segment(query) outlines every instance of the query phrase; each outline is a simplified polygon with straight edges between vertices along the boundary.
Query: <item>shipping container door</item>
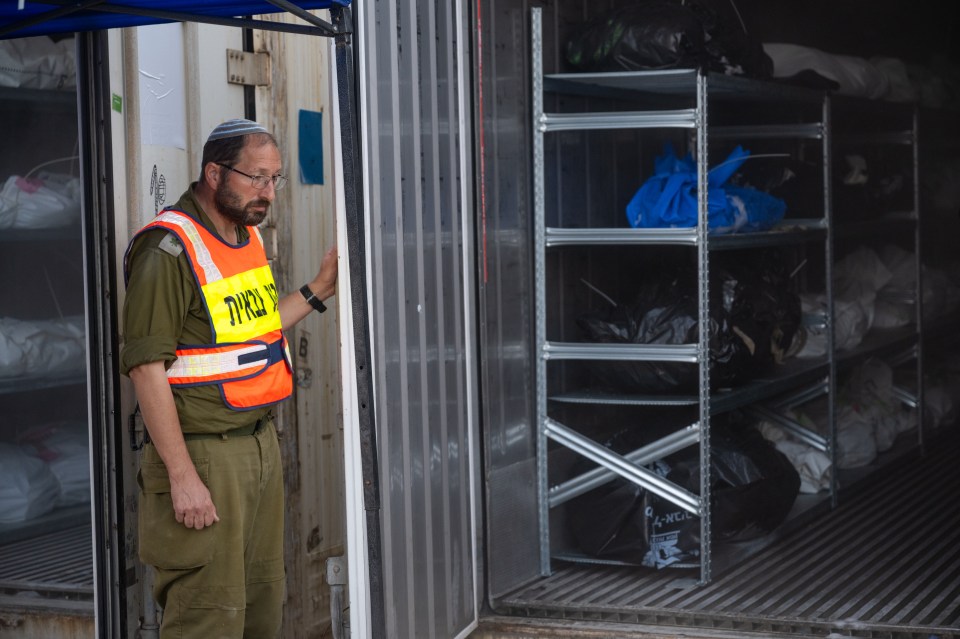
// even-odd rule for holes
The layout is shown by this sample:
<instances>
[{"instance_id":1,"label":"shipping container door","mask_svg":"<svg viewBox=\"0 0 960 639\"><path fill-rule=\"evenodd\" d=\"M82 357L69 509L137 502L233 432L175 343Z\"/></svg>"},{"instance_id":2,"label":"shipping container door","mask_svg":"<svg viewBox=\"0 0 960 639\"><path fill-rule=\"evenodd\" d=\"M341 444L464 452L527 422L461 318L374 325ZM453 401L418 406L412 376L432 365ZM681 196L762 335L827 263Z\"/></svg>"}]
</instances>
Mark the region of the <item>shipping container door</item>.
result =
<instances>
[{"instance_id":1,"label":"shipping container door","mask_svg":"<svg viewBox=\"0 0 960 639\"><path fill-rule=\"evenodd\" d=\"M113 579L110 552L116 541L111 534L108 479L113 445L108 424L113 387L104 362L110 349L109 302L99 285L103 272L103 212L100 192L91 186L103 170L93 146L99 114L84 88L99 85L94 62L100 41L85 34L64 33L52 38L45 35L0 41L0 106L5 124L5 141L0 158L0 279L0 494L0 635L13 638L37 636L51 637L106 634L115 622L109 590Z\"/></svg>"},{"instance_id":2,"label":"shipping container door","mask_svg":"<svg viewBox=\"0 0 960 639\"><path fill-rule=\"evenodd\" d=\"M121 256L129 238L161 209L173 205L199 175L203 143L211 130L226 119L241 117L254 119L268 127L277 138L289 186L279 192L261 229L278 289L292 291L315 276L325 250L334 243L333 230L330 123L325 116L330 77L326 72L327 38L196 23L174 23L132 28L116 34L112 67L118 103L114 123L115 183L126 186L116 205L128 213L117 220L118 252ZM297 371L295 397L277 406L277 428L283 453L286 502L285 547L287 582L283 637L326 637L332 634L329 590L325 581L326 559L343 554L343 473L335 313L313 314L287 332ZM136 545L131 543L127 559L130 569L140 573L139 584L128 595L131 618L144 617L143 627L154 628L160 619L150 593L150 573L139 564ZM125 464L129 538L135 540L138 452L128 450ZM125 377L124 415L132 414L134 401L132 386ZM272 14L260 17L265 22L297 22L293 17ZM134 434L134 448L143 433Z\"/></svg>"},{"instance_id":3,"label":"shipping container door","mask_svg":"<svg viewBox=\"0 0 960 639\"><path fill-rule=\"evenodd\" d=\"M312 313L287 333L295 363L296 396L281 405L279 425L286 472L286 544L287 597L282 637L330 637L337 619L331 608L331 592L326 579L328 560L345 554L343 446L337 339L338 318L336 312ZM333 187L334 155L330 106L331 84L328 56L329 38L256 29L252 39L253 55L269 63L270 75L252 82L248 91L254 94L257 120L271 130L280 142L285 174L290 178L261 229L272 246L269 255L278 287L290 292L313 278L327 249L336 244ZM261 16L264 21L303 24L297 17L281 13Z\"/></svg>"},{"instance_id":4,"label":"shipping container door","mask_svg":"<svg viewBox=\"0 0 960 639\"><path fill-rule=\"evenodd\" d=\"M351 632L372 637L385 626L385 637L416 638L465 636L476 624L478 613L478 572L476 536L476 395L472 217L470 91L465 75L468 36L462 3L388 1L356 5L360 126L370 350L379 463L382 546L382 571L382 610L376 594L367 602L359 600L357 587L365 583L367 563L355 544L351 553ZM352 494L348 487L348 521L355 531L364 531L363 504L351 499L361 478L356 477ZM364 635L372 608L373 627ZM348 532L352 544L362 538ZM377 574L372 589L379 590Z\"/></svg>"},{"instance_id":5,"label":"shipping container door","mask_svg":"<svg viewBox=\"0 0 960 639\"><path fill-rule=\"evenodd\" d=\"M122 310L124 295L121 260L130 237L161 210L174 204L199 174L199 163L204 133L223 120L244 115L244 95L242 87L230 87L226 81L226 50L242 48L242 30L183 22L109 30L112 152L117 266L117 313ZM137 472L144 433L142 423L134 419L135 432L123 432L130 437L122 447L121 482L126 494L123 498L126 541L124 560L129 577L125 600L127 604L128 633L156 631L161 616L152 598L152 573L140 564L137 543ZM121 376L121 413L127 421L135 413L136 399L130 379Z\"/></svg>"}]
</instances>

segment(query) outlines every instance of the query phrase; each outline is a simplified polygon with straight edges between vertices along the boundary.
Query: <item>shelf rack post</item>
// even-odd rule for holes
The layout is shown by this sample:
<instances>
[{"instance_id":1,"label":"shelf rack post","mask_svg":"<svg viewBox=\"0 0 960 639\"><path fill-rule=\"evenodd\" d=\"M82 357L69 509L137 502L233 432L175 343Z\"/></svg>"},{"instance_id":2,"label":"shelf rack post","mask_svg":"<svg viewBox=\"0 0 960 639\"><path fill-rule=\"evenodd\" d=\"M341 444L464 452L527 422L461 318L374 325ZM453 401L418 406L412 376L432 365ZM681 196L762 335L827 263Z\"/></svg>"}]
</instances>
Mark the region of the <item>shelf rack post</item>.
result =
<instances>
[{"instance_id":1,"label":"shelf rack post","mask_svg":"<svg viewBox=\"0 0 960 639\"><path fill-rule=\"evenodd\" d=\"M544 286L535 286L536 409L537 503L538 512L541 574L545 576L551 574L550 555L547 450L548 440L546 426L547 410L546 375L546 304ZM546 273L545 258L544 164L544 124L542 50L542 10L534 7L531 11L531 59L533 119L533 157L534 269L535 282L544 282Z\"/></svg>"},{"instance_id":2,"label":"shelf rack post","mask_svg":"<svg viewBox=\"0 0 960 639\"><path fill-rule=\"evenodd\" d=\"M700 454L700 497L701 507L700 528L700 584L707 584L711 577L711 470L710 447L710 350L709 265L708 175L709 167L707 123L707 78L703 71L697 74L696 93L696 126L697 194L698 213L697 230L698 290L698 341Z\"/></svg>"}]
</instances>

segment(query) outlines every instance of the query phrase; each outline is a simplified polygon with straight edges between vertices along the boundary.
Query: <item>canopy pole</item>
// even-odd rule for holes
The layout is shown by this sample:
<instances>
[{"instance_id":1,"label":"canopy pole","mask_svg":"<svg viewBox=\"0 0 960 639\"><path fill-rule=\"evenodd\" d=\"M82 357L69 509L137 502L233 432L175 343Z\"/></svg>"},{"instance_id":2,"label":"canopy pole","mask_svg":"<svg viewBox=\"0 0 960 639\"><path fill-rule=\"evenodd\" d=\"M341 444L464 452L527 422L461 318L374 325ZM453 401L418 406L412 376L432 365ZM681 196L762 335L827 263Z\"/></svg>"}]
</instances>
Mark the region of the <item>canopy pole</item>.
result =
<instances>
[{"instance_id":1,"label":"canopy pole","mask_svg":"<svg viewBox=\"0 0 960 639\"><path fill-rule=\"evenodd\" d=\"M269 4L287 10L310 24L294 24L253 19L193 13L182 11L171 11L113 4L104 0L35 0L35 3L59 6L60 8L26 18L0 27L0 38L10 37L10 34L65 16L85 11L115 14L138 16L160 22L193 22L240 28L257 29L307 35L330 37L338 35L336 29L329 23L285 0L264 0ZM34 30L23 35L38 35Z\"/></svg>"},{"instance_id":2,"label":"canopy pole","mask_svg":"<svg viewBox=\"0 0 960 639\"><path fill-rule=\"evenodd\" d=\"M84 9L90 8L94 5L103 2L103 0L86 0L83 2L77 3L57 9L9 24L5 27L0 27L0 37L19 30L57 18L71 14ZM22 0L18 8L23 11L24 7Z\"/></svg>"},{"instance_id":3,"label":"canopy pole","mask_svg":"<svg viewBox=\"0 0 960 639\"><path fill-rule=\"evenodd\" d=\"M298 6L287 0L265 0L269 3L292 14L313 25L325 31L328 35L333 36L337 35L337 32L333 25L312 14Z\"/></svg>"}]
</instances>

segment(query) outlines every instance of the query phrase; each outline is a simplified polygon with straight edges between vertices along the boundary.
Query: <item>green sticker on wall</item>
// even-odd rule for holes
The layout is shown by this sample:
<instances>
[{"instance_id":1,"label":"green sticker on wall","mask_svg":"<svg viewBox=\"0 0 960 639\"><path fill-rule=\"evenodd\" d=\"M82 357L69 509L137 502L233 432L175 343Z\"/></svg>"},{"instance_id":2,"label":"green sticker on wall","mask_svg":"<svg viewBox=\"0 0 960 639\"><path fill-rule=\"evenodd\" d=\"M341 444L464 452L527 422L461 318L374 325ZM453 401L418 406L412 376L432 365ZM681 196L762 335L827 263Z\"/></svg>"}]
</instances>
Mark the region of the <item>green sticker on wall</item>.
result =
<instances>
[{"instance_id":1,"label":"green sticker on wall","mask_svg":"<svg viewBox=\"0 0 960 639\"><path fill-rule=\"evenodd\" d=\"M112 96L112 109L118 113L122 113L122 97L114 93Z\"/></svg>"}]
</instances>

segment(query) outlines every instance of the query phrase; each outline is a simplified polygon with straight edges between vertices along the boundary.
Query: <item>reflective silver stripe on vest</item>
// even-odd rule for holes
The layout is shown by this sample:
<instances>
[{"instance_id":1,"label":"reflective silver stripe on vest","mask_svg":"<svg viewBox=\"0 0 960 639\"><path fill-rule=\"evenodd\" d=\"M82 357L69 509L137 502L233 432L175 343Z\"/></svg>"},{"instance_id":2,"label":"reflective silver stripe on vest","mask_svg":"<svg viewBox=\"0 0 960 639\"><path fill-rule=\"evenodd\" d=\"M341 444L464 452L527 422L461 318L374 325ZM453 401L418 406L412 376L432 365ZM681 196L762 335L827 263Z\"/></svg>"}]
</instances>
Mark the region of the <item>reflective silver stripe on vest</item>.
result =
<instances>
[{"instance_id":1,"label":"reflective silver stripe on vest","mask_svg":"<svg viewBox=\"0 0 960 639\"><path fill-rule=\"evenodd\" d=\"M186 220L182 214L171 212L165 212L158 215L155 219L176 225L181 228L186 238L193 247L196 255L196 268L202 271L207 283L223 279L223 275L214 262L197 229L193 222Z\"/></svg>"},{"instance_id":2,"label":"reflective silver stripe on vest","mask_svg":"<svg viewBox=\"0 0 960 639\"><path fill-rule=\"evenodd\" d=\"M255 345L232 349L226 352L214 352L198 354L181 355L167 371L167 378L201 378L217 376L228 373L241 372L250 369L263 368L268 358L269 347L261 343ZM255 354L263 357L250 357Z\"/></svg>"}]
</instances>

